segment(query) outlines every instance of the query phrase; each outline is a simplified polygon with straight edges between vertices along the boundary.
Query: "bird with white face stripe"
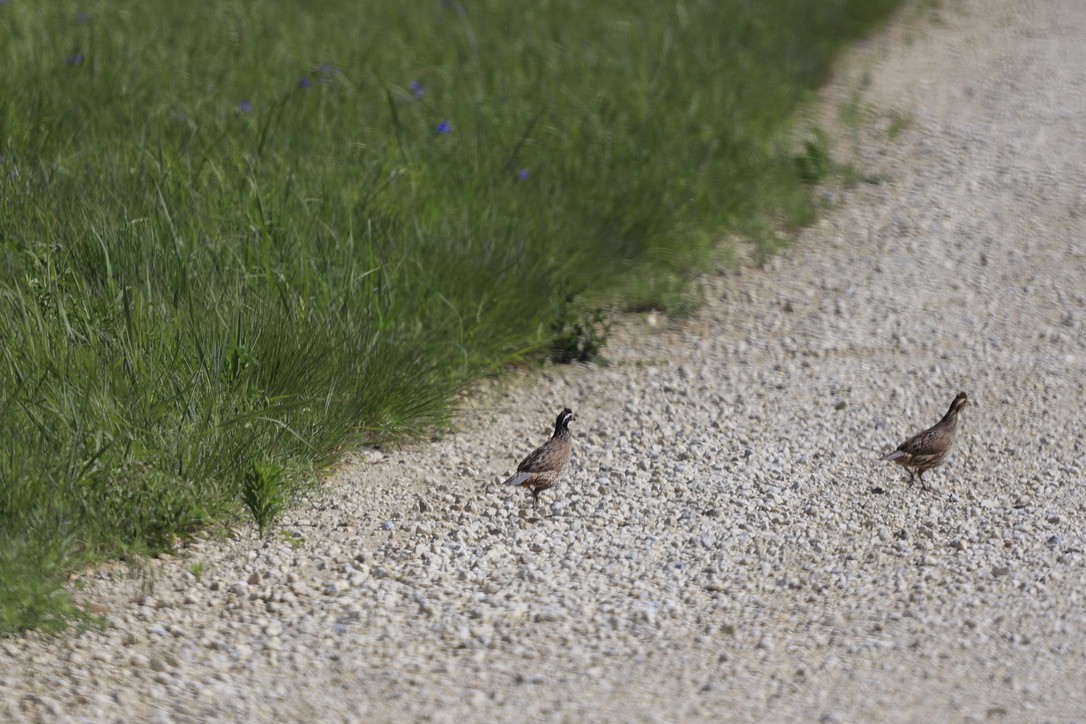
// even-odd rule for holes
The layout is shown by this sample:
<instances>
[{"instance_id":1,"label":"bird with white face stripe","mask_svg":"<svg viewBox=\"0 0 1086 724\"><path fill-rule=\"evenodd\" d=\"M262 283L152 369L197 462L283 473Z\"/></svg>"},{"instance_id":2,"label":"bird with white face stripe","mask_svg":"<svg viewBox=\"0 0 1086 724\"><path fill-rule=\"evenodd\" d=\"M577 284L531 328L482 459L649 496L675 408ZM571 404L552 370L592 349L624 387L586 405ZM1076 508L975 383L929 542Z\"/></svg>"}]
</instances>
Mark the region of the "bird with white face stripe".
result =
<instances>
[{"instance_id":1,"label":"bird with white face stripe","mask_svg":"<svg viewBox=\"0 0 1086 724\"><path fill-rule=\"evenodd\" d=\"M568 425L575 417L571 409L565 408L557 416L552 437L526 457L517 468L517 472L505 481L504 485L521 487L529 489L533 497L533 510L537 509L540 492L555 486L569 461L572 449L572 440Z\"/></svg>"}]
</instances>

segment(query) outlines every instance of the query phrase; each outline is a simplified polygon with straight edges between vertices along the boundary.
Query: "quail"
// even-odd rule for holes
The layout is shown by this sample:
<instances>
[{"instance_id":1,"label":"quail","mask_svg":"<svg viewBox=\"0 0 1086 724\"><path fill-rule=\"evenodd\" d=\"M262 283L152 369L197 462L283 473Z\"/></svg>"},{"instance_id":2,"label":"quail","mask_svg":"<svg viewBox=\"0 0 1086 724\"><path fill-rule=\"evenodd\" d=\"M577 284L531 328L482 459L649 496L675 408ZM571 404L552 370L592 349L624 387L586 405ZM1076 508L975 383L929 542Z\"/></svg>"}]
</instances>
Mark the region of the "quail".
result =
<instances>
[{"instance_id":1,"label":"quail","mask_svg":"<svg viewBox=\"0 0 1086 724\"><path fill-rule=\"evenodd\" d=\"M537 509L540 492L553 487L564 470L570 458L572 447L571 435L567 425L576 418L570 408L565 408L557 416L552 437L526 457L517 468L517 472L505 481L504 485L528 488L533 495L533 510Z\"/></svg>"},{"instance_id":2,"label":"quail","mask_svg":"<svg viewBox=\"0 0 1086 724\"><path fill-rule=\"evenodd\" d=\"M915 435L904 442L894 451L882 458L881 461L892 461L909 469L909 482L913 483L914 473L919 482L922 490L931 490L922 482L923 473L943 463L951 452L959 430L959 413L969 402L966 392L960 392L955 398L943 418L933 426Z\"/></svg>"}]
</instances>

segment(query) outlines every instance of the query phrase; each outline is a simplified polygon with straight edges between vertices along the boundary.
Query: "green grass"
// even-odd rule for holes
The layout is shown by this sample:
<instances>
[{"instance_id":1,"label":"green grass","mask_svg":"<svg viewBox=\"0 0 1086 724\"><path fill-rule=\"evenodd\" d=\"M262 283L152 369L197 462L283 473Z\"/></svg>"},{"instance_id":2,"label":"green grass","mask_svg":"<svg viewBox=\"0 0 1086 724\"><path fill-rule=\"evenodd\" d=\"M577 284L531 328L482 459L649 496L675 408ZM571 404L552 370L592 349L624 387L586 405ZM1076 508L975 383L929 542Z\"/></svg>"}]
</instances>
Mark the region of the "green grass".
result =
<instances>
[{"instance_id":1,"label":"green grass","mask_svg":"<svg viewBox=\"0 0 1086 724\"><path fill-rule=\"evenodd\" d=\"M511 363L539 359L568 324L553 317L569 294L586 313L608 301L640 308L681 301L683 274L708 258L721 236L809 218L812 202L789 141L797 108L825 78L837 50L887 15L899 0L683 0L405 2L332 0L311 6L286 0L46 3L12 0L0 6L0 490L0 632L51 626L72 613L61 586L72 569L104 557L156 550L195 530L255 513L266 528L294 490L348 446L409 436L446 423L456 394L473 380Z\"/></svg>"}]
</instances>

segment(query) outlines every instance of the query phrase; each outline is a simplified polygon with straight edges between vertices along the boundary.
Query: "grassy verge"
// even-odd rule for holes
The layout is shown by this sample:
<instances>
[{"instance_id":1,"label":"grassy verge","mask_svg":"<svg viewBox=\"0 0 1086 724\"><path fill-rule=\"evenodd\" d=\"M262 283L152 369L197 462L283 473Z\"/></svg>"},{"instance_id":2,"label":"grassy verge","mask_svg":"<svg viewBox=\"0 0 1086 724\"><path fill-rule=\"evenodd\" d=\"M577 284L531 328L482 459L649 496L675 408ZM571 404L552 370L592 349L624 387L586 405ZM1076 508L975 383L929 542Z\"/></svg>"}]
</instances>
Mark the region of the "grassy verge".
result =
<instances>
[{"instance_id":1,"label":"grassy verge","mask_svg":"<svg viewBox=\"0 0 1086 724\"><path fill-rule=\"evenodd\" d=\"M632 306L661 305L722 235L766 222L803 223L813 212L808 188L784 141L797 107L825 77L836 50L885 16L898 0L689 0L677 3L622 0L359 2L336 0L312 6L286 0L41 3L13 0L0 4L0 421L0 632L54 625L71 611L60 589L68 570L99 557L156 549L189 532L251 511L264 527L287 500L282 493L349 445L412 434L445 421L456 393L479 375L539 354L562 330L555 309L569 315L567 300L620 299Z\"/></svg>"}]
</instances>

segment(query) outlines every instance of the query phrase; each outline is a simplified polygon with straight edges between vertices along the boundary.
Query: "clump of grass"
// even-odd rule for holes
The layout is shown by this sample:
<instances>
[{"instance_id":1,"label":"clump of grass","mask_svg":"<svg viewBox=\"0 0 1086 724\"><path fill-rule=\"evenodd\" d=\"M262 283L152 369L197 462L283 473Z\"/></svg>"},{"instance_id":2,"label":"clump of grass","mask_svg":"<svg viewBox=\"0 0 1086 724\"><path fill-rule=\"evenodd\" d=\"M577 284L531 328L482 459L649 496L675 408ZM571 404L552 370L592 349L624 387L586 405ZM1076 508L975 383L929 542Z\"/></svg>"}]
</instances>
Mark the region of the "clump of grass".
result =
<instances>
[{"instance_id":1,"label":"clump of grass","mask_svg":"<svg viewBox=\"0 0 1086 724\"><path fill-rule=\"evenodd\" d=\"M836 163L831 156L829 136L821 129L817 127L811 130L812 137L803 141L803 153L796 154L793 158L800 178L809 185L819 184L832 177L838 178L846 187L854 187L860 183L879 184L885 181L884 175L863 172L852 163ZM808 223L814 217L813 216L796 217L789 220L789 225ZM808 210L801 203L792 207L798 213L803 214ZM770 244L762 244L770 255L776 250Z\"/></svg>"},{"instance_id":2,"label":"clump of grass","mask_svg":"<svg viewBox=\"0 0 1086 724\"><path fill-rule=\"evenodd\" d=\"M604 309L597 308L591 309L576 299L573 294L558 296L554 303L554 318L551 324L551 339L549 353L551 360L560 364L568 364L574 362L603 362L602 352L610 332L611 322L610 317Z\"/></svg>"},{"instance_id":3,"label":"clump of grass","mask_svg":"<svg viewBox=\"0 0 1086 724\"><path fill-rule=\"evenodd\" d=\"M250 469L245 474L242 486L242 499L258 527L260 535L264 536L268 528L283 510L286 503L286 492L282 477L282 469L273 464L253 462Z\"/></svg>"},{"instance_id":4,"label":"clump of grass","mask_svg":"<svg viewBox=\"0 0 1086 724\"><path fill-rule=\"evenodd\" d=\"M18 539L8 538L0 549L0 611L0 632L8 632L32 627L45 632L55 632L67 626L73 620L88 621L89 617L78 609L67 594L61 590L58 581L66 574L73 556L67 546L72 542L55 537L43 541L33 541L27 538Z\"/></svg>"},{"instance_id":5,"label":"clump of grass","mask_svg":"<svg viewBox=\"0 0 1086 724\"><path fill-rule=\"evenodd\" d=\"M913 125L914 121L914 117L910 114L904 113L897 111L891 111L886 131L887 137L891 140L896 140L902 133Z\"/></svg>"},{"instance_id":6,"label":"clump of grass","mask_svg":"<svg viewBox=\"0 0 1086 724\"><path fill-rule=\"evenodd\" d=\"M297 548L305 544L305 539L297 531L283 530L281 531L281 535L284 541L293 548Z\"/></svg>"},{"instance_id":7,"label":"clump of grass","mask_svg":"<svg viewBox=\"0 0 1086 724\"><path fill-rule=\"evenodd\" d=\"M821 128L813 128L812 137L803 142L804 151L794 157L799 177L808 184L815 184L821 182L830 174L834 167L829 148L829 140L827 134Z\"/></svg>"},{"instance_id":8,"label":"clump of grass","mask_svg":"<svg viewBox=\"0 0 1086 724\"><path fill-rule=\"evenodd\" d=\"M266 526L274 519L275 495L334 460L343 447L412 435L445 423L458 393L474 379L511 361L542 357L567 327L551 326L555 289L645 307L675 304L689 270L709 260L717 240L776 218L789 225L810 219L809 190L784 146L798 102L825 79L837 49L886 15L899 0L841 0L837 2L698 0L675 4L620 0L523 5L490 0L469 3L325 2L318 8L286 0L130 3L101 0L86 17L75 2L0 4L0 480L0 632L51 624L71 612L60 592L67 571L97 558L158 550L197 528L249 512ZM596 355L605 335L584 324L571 351ZM266 496L252 460L287 471Z\"/></svg>"}]
</instances>

